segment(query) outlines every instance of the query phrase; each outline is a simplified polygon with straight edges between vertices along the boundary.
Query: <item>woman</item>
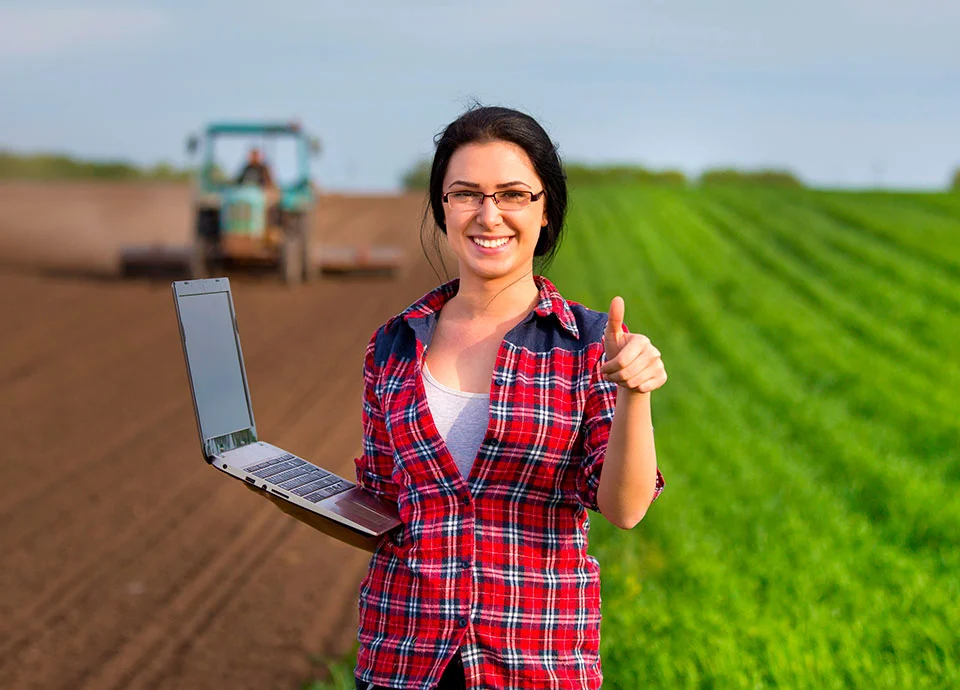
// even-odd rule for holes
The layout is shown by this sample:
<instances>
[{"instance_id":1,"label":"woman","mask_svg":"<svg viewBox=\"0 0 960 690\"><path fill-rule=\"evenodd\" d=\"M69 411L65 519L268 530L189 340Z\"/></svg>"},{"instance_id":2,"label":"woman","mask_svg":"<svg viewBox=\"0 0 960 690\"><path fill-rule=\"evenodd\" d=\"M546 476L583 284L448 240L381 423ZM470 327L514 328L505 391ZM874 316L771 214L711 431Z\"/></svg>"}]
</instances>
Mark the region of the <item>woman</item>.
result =
<instances>
[{"instance_id":1,"label":"woman","mask_svg":"<svg viewBox=\"0 0 960 690\"><path fill-rule=\"evenodd\" d=\"M438 139L429 188L432 216L458 263L459 279L442 285L376 330L365 355L362 456L355 461L359 484L382 499L397 503L403 526L379 544L361 586L357 688L599 688L602 680L599 655L600 591L598 563L587 554L588 509L598 510L621 529L637 524L664 485L656 463L649 394L667 380L659 352L646 337L625 331L623 300L614 297L608 316L566 301L548 280L534 274L534 261L550 259L560 242L567 198L564 172L555 147L540 125L526 114L503 108L478 106L451 123Z\"/></svg>"}]
</instances>

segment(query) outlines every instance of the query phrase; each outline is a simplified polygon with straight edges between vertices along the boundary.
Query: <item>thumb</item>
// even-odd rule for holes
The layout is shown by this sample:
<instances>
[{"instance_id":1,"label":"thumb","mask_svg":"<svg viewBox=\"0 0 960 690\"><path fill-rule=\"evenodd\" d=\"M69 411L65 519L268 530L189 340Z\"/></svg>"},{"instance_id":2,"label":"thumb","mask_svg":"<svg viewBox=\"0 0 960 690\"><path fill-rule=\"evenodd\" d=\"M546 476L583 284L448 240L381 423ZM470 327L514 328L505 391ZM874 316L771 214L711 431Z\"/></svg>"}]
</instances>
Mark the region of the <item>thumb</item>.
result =
<instances>
[{"instance_id":1,"label":"thumb","mask_svg":"<svg viewBox=\"0 0 960 690\"><path fill-rule=\"evenodd\" d=\"M615 296L611 302L605 336L613 344L619 344L623 336L623 327L625 307L623 299L619 296Z\"/></svg>"}]
</instances>

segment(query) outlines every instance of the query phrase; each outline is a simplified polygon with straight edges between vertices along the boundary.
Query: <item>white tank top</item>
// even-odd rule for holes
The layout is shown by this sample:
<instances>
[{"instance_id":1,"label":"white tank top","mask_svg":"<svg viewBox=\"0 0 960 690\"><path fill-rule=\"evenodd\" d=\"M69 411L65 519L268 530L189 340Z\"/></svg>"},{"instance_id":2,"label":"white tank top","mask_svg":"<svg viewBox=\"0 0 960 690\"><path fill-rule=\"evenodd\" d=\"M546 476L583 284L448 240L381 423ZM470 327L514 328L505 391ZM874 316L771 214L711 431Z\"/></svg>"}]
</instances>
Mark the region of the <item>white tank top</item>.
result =
<instances>
[{"instance_id":1,"label":"white tank top","mask_svg":"<svg viewBox=\"0 0 960 690\"><path fill-rule=\"evenodd\" d=\"M439 432L463 477L466 478L470 472L489 424L489 394L465 392L448 387L434 380L425 363L422 369L424 387L430 411Z\"/></svg>"}]
</instances>

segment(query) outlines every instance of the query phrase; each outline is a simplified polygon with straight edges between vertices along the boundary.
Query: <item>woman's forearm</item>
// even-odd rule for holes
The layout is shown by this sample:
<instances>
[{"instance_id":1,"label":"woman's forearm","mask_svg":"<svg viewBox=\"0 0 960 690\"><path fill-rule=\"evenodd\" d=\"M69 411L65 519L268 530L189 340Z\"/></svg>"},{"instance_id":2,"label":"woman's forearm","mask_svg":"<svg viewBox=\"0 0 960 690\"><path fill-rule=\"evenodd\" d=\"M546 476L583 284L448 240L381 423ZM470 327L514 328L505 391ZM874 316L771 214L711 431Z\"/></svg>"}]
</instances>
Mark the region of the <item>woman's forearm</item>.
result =
<instances>
[{"instance_id":1,"label":"woman's forearm","mask_svg":"<svg viewBox=\"0 0 960 690\"><path fill-rule=\"evenodd\" d=\"M639 393L619 386L615 411L598 488L597 499L600 511L610 522L623 529L631 529L643 518L654 496L656 486L657 464L651 413L650 393Z\"/></svg>"}]
</instances>

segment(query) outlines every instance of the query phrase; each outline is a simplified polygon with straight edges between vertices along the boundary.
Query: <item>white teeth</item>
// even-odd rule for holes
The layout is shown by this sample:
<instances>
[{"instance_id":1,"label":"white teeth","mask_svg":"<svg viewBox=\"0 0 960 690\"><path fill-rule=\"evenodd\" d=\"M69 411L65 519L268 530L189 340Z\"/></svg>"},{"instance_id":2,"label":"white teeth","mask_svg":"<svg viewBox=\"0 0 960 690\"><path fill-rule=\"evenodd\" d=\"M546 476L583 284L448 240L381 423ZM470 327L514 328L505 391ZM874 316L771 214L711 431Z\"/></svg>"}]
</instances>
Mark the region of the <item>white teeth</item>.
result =
<instances>
[{"instance_id":1,"label":"white teeth","mask_svg":"<svg viewBox=\"0 0 960 690\"><path fill-rule=\"evenodd\" d=\"M503 246L508 242L510 238L502 238L495 240L488 240L477 237L473 237L472 240L481 247L488 248L495 248Z\"/></svg>"}]
</instances>

